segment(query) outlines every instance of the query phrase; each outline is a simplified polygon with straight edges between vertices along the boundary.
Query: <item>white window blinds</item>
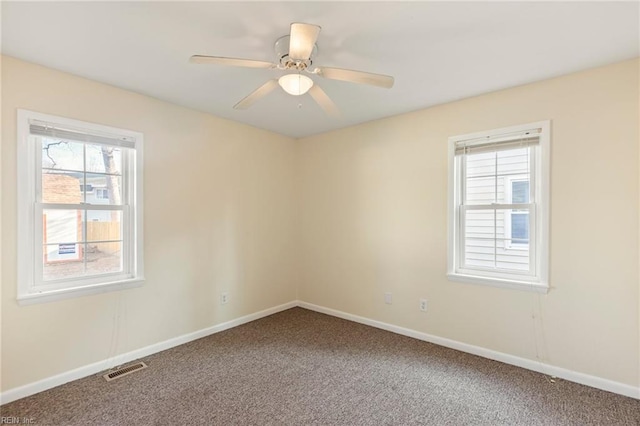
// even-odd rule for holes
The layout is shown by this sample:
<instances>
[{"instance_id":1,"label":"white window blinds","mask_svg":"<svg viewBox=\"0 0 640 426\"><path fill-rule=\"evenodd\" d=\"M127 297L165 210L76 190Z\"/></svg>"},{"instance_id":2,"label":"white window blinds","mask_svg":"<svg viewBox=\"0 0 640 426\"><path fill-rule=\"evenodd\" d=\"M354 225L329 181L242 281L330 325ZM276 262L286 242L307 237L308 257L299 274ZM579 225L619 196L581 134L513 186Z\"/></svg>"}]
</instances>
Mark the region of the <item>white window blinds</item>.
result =
<instances>
[{"instance_id":1,"label":"white window blinds","mask_svg":"<svg viewBox=\"0 0 640 426\"><path fill-rule=\"evenodd\" d=\"M493 152L511 149L523 148L539 144L539 139L540 129L534 129L524 132L519 132L515 134L509 134L492 137L487 137L464 140L457 141L455 144L455 155L489 152Z\"/></svg>"},{"instance_id":2,"label":"white window blinds","mask_svg":"<svg viewBox=\"0 0 640 426\"><path fill-rule=\"evenodd\" d=\"M547 268L546 264L547 240L548 167L544 166L548 160L548 121L527 125L470 134L450 138L450 229L449 276L465 280L469 279L484 283L491 282L516 286L546 285Z\"/></svg>"},{"instance_id":3,"label":"white window blinds","mask_svg":"<svg viewBox=\"0 0 640 426\"><path fill-rule=\"evenodd\" d=\"M99 132L92 130L87 130L60 125L52 123L48 123L37 120L31 120L29 124L29 131L31 135L81 142L85 143L89 143L126 148L135 148L136 141L134 137L121 135L117 135Z\"/></svg>"}]
</instances>

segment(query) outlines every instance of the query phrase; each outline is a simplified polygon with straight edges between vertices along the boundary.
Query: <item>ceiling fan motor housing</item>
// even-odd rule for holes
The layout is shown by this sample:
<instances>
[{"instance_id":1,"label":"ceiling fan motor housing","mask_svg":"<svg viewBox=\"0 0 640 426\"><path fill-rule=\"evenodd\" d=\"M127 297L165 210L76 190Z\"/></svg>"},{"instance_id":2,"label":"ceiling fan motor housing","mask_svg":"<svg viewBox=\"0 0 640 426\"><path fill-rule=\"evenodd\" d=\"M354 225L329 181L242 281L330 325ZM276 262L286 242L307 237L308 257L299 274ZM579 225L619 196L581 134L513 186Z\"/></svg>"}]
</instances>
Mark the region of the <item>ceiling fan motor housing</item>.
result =
<instances>
[{"instance_id":1,"label":"ceiling fan motor housing","mask_svg":"<svg viewBox=\"0 0 640 426\"><path fill-rule=\"evenodd\" d=\"M286 35L278 39L275 43L274 49L279 62L278 69L302 71L307 70L313 62L312 58L316 56L318 49L316 44L314 44L313 50L309 58L305 60L294 60L289 57L289 52L290 36Z\"/></svg>"}]
</instances>

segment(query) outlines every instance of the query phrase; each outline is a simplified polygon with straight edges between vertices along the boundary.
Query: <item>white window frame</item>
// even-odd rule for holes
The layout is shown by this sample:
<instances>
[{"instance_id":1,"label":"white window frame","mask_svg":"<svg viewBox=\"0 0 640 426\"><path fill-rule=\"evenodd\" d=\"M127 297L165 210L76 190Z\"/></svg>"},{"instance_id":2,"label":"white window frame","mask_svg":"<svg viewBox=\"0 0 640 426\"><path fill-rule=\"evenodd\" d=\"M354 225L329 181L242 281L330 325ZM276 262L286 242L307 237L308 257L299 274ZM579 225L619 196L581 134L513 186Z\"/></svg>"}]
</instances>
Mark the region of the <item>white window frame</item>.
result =
<instances>
[{"instance_id":1,"label":"white window frame","mask_svg":"<svg viewBox=\"0 0 640 426\"><path fill-rule=\"evenodd\" d=\"M144 279L143 235L143 133L41 113L19 109L17 113L17 132L18 240L18 261L17 300L20 305L54 301L69 298L142 286ZM45 284L42 279L42 218L43 204L39 202L42 164L40 145L33 142L30 126L32 122L40 122L49 124L56 128L71 129L76 132L122 140L133 146L129 161L123 161L123 175L127 177L123 183L123 206L121 210L125 226L123 226L123 262L125 266L122 273L95 275L84 277L64 279ZM100 204L99 209L110 208Z\"/></svg>"},{"instance_id":2,"label":"white window frame","mask_svg":"<svg viewBox=\"0 0 640 426\"><path fill-rule=\"evenodd\" d=\"M549 216L550 132L551 121L548 120L532 123L456 136L449 138L448 221L448 256L447 275L449 280L504 288L524 290L541 293L547 293L549 289ZM530 250L532 250L532 272L528 275L507 273L479 268L465 268L462 264L461 245L464 238L461 203L462 197L463 170L460 157L455 155L456 144L462 141L501 141L518 138L534 132L538 134L539 142L533 150L533 178L530 184L530 193L536 193L535 203L530 213Z\"/></svg>"}]
</instances>

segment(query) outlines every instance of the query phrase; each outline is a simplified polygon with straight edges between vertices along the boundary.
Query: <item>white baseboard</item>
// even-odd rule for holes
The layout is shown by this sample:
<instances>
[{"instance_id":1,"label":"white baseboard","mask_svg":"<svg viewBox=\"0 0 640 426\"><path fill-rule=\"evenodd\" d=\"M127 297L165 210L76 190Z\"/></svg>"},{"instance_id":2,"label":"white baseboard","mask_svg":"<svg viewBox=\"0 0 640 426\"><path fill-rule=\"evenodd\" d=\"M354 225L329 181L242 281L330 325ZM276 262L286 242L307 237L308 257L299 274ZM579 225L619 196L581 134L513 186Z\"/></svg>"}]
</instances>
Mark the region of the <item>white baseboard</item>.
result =
<instances>
[{"instance_id":1,"label":"white baseboard","mask_svg":"<svg viewBox=\"0 0 640 426\"><path fill-rule=\"evenodd\" d=\"M0 394L0 404L4 404L41 392L72 381L92 375L143 357L148 356L179 345L211 335L294 307L298 305L297 300L270 308L223 323L170 339L105 360L94 363L60 374L6 391Z\"/></svg>"},{"instance_id":2,"label":"white baseboard","mask_svg":"<svg viewBox=\"0 0 640 426\"><path fill-rule=\"evenodd\" d=\"M105 360L94 363L32 383L9 390L0 394L0 404L4 404L50 389L68 382L86 377L152 354L259 319L297 306L314 311L359 323L428 342L491 359L596 388L630 397L640 399L640 388L539 362L448 339L378 321L301 301L293 301L200 330L170 339Z\"/></svg>"},{"instance_id":3,"label":"white baseboard","mask_svg":"<svg viewBox=\"0 0 640 426\"><path fill-rule=\"evenodd\" d=\"M640 388L598 377L547 364L533 360L519 357L468 344L389 324L375 320L320 306L301 301L299 301L298 306L310 310L359 323L446 347L523 368L588 386L634 398L640 400Z\"/></svg>"}]
</instances>

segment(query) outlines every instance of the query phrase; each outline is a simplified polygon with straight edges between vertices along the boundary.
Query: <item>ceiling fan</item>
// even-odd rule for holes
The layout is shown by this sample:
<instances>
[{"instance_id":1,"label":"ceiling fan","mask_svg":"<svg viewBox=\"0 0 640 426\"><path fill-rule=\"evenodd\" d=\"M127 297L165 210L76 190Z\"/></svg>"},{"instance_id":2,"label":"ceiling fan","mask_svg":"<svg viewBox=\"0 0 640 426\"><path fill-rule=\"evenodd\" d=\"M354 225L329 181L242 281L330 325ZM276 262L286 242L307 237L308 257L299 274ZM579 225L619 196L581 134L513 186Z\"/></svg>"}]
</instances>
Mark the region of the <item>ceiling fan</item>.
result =
<instances>
[{"instance_id":1,"label":"ceiling fan","mask_svg":"<svg viewBox=\"0 0 640 426\"><path fill-rule=\"evenodd\" d=\"M371 85L384 88L391 88L394 83L394 78L390 76L346 69L323 67L312 67L314 56L317 52L316 42L321 29L319 26L305 23L291 23L290 34L278 39L275 44L275 52L278 59L277 63L256 60L200 55L191 55L190 62L200 64L213 64L252 68L277 69L290 72L277 79L269 80L236 104L233 109L247 109L257 101L268 94L279 85L287 93L294 96L302 95L308 92L311 96L327 114L334 116L338 115L338 110L333 102L327 95L306 73L330 79Z\"/></svg>"}]
</instances>

